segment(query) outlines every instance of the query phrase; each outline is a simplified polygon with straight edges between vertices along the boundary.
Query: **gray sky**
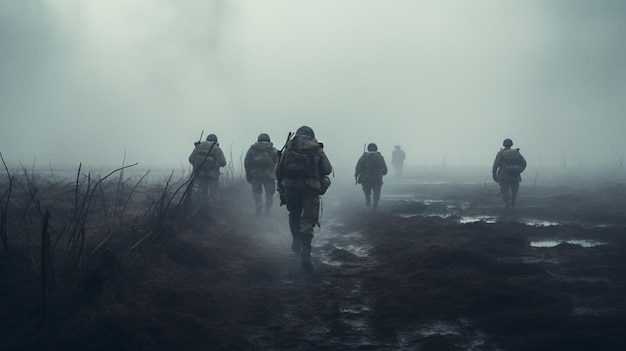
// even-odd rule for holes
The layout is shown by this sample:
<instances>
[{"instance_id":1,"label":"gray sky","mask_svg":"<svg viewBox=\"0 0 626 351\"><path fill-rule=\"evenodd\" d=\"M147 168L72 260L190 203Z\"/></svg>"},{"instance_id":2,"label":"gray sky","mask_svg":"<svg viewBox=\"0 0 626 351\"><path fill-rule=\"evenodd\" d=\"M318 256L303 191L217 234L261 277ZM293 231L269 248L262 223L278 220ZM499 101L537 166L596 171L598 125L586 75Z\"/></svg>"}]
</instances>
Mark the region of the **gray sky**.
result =
<instances>
[{"instance_id":1,"label":"gray sky","mask_svg":"<svg viewBox=\"0 0 626 351\"><path fill-rule=\"evenodd\" d=\"M175 169L187 164L187 158L201 132L217 134L224 150L238 160L261 131L268 133L279 148L289 132L304 124L313 128L332 162L353 165L367 142L376 142L387 159L395 143L407 150L408 164L490 165L504 138L511 137L532 166L558 165L564 155L569 164L603 165L625 154L626 119L626 2L615 0L517 0L227 0L223 1L119 0L0 0L0 151L7 162L59 167L85 165L109 167L119 166L126 151L126 163L138 162L143 166Z\"/></svg>"}]
</instances>

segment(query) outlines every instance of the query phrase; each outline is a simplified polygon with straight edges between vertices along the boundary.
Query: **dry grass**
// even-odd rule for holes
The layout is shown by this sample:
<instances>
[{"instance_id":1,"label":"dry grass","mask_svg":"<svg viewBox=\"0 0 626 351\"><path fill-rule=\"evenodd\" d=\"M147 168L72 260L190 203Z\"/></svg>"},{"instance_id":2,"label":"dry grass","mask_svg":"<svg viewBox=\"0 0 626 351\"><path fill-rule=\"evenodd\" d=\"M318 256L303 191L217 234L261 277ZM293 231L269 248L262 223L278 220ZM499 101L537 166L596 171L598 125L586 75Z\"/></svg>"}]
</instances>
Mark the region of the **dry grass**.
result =
<instances>
[{"instance_id":1,"label":"dry grass","mask_svg":"<svg viewBox=\"0 0 626 351\"><path fill-rule=\"evenodd\" d=\"M207 306L206 319L211 313L211 306L217 310L230 296L227 288L219 289L225 271L237 271L239 253L227 251L224 247L241 248L246 246L229 225L235 221L225 209L233 197L229 194L213 204L194 205L189 196L191 192L189 179L174 179L171 175L158 184L145 183L145 175L138 178L124 177L124 171L132 165L115 170L104 176L83 172L79 166L75 178L52 179L24 169L18 174L11 174L6 168L6 177L0 179L0 202L2 210L2 250L0 254L0 295L4 312L0 327L4 330L0 344L27 349L81 349L89 344L89 349L116 349L120 345L142 349L160 349L149 346L153 341L143 338L145 331L136 330L143 321L156 319L157 310L173 308L177 299L191 296L201 300L201 306ZM170 322L188 324L191 329L198 328L198 342L207 342L207 321L196 311L187 311L188 319ZM171 328L166 324L153 326L165 334L171 333ZM110 336L122 337L117 346ZM207 287L206 281L215 281L217 286Z\"/></svg>"}]
</instances>

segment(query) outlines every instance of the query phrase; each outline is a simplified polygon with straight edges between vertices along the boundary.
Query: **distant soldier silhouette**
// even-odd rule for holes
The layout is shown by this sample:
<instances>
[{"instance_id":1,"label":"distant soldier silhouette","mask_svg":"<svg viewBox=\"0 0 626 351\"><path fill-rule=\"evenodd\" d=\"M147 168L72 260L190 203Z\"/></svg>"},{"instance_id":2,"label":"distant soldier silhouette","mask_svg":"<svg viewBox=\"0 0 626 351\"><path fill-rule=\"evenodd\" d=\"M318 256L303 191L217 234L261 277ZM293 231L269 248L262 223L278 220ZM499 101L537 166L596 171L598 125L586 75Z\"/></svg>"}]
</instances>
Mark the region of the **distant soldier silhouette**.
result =
<instances>
[{"instance_id":1,"label":"distant soldier silhouette","mask_svg":"<svg viewBox=\"0 0 626 351\"><path fill-rule=\"evenodd\" d=\"M401 145L396 145L392 153L392 158L391 163L395 170L396 177L400 178L402 174L404 161L406 157L405 151L401 149Z\"/></svg>"},{"instance_id":2,"label":"distant soldier silhouette","mask_svg":"<svg viewBox=\"0 0 626 351\"><path fill-rule=\"evenodd\" d=\"M365 204L369 207L372 203L372 193L373 195L373 209L377 209L378 203L380 199L383 182L382 180L383 176L387 174L388 170L383 156L378 151L377 145L374 142L367 145L367 151L358 159L355 169L355 177L357 184L361 184L365 199Z\"/></svg>"},{"instance_id":3,"label":"distant soldier silhouette","mask_svg":"<svg viewBox=\"0 0 626 351\"><path fill-rule=\"evenodd\" d=\"M252 144L248 150L244 159L244 167L247 181L251 184L253 196L255 203L257 216L261 214L264 206L266 215L273 204L273 197L276 190L276 181L275 168L278 158L278 151L273 145L268 134L262 132L258 137L256 143ZM265 190L265 201L263 204L263 190Z\"/></svg>"},{"instance_id":4,"label":"distant soldier silhouette","mask_svg":"<svg viewBox=\"0 0 626 351\"><path fill-rule=\"evenodd\" d=\"M500 185L500 194L502 195L506 208L515 207L519 188L519 184L521 181L521 173L525 170L527 163L525 159L519 151L519 148L515 149L512 149L513 144L512 140L507 138L503 142L504 148L498 152L494 161L492 169L492 178Z\"/></svg>"},{"instance_id":5,"label":"distant soldier silhouette","mask_svg":"<svg viewBox=\"0 0 626 351\"><path fill-rule=\"evenodd\" d=\"M222 151L219 146L216 134L209 134L204 142L198 141L194 143L195 147L189 157L189 161L193 167L193 175L197 188L198 200L202 202L206 202L210 196L215 198L219 193L219 186L220 168L226 166L226 160Z\"/></svg>"},{"instance_id":6,"label":"distant soldier silhouette","mask_svg":"<svg viewBox=\"0 0 626 351\"><path fill-rule=\"evenodd\" d=\"M314 227L319 225L320 195L324 194L330 183L327 176L332 172L332 166L323 149L323 144L318 142L312 129L307 126L303 126L298 129L293 137L287 141L279 159L276 169L276 174L281 195L281 204L286 203L289 214L289 225L292 236L292 250L301 255L301 263L304 268L309 271L313 269L313 265L311 261L311 244L313 236Z\"/></svg>"}]
</instances>

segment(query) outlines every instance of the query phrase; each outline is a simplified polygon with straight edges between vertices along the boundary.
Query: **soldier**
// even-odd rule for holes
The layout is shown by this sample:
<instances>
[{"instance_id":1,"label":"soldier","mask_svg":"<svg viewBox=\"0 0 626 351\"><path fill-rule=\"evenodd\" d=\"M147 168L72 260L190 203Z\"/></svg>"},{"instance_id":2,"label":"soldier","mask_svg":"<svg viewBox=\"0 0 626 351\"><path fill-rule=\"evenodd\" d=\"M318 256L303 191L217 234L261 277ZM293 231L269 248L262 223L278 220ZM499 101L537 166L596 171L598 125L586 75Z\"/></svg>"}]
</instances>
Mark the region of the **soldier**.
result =
<instances>
[{"instance_id":1,"label":"soldier","mask_svg":"<svg viewBox=\"0 0 626 351\"><path fill-rule=\"evenodd\" d=\"M307 126L302 126L296 132L293 138L287 141L276 168L276 174L281 194L281 205L284 198L289 214L289 225L292 237L292 250L301 255L301 263L304 268L309 271L313 269L311 258L311 245L314 227L319 224L320 195L324 193L329 184L327 175L331 174L332 166L323 149L323 144L318 142L312 129Z\"/></svg>"},{"instance_id":2,"label":"soldier","mask_svg":"<svg viewBox=\"0 0 626 351\"><path fill-rule=\"evenodd\" d=\"M520 154L519 149L512 149L513 144L512 140L507 138L503 142L504 148L498 152L494 161L492 169L492 174L494 181L498 183L500 187L500 194L502 195L506 208L512 207L516 207L516 200L521 180L521 174L525 169L527 164L525 158Z\"/></svg>"},{"instance_id":3,"label":"soldier","mask_svg":"<svg viewBox=\"0 0 626 351\"><path fill-rule=\"evenodd\" d=\"M403 164L406 157L405 151L401 149L401 145L395 145L395 147L392 153L392 158L391 162L393 167L394 167L396 176L397 178L401 177L403 168Z\"/></svg>"},{"instance_id":4,"label":"soldier","mask_svg":"<svg viewBox=\"0 0 626 351\"><path fill-rule=\"evenodd\" d=\"M193 176L197 185L197 191L199 194L199 200L206 202L210 192L211 197L217 196L219 192L219 186L220 168L226 166L226 160L222 151L219 146L216 134L209 134L204 142L194 142L195 147L189 157L189 161L193 167Z\"/></svg>"},{"instance_id":5,"label":"soldier","mask_svg":"<svg viewBox=\"0 0 626 351\"><path fill-rule=\"evenodd\" d=\"M246 154L244 161L244 167L247 181L251 184L256 207L256 215L258 216L262 213L263 205L262 196L265 189L265 213L268 213L273 204L273 198L276 188L276 181L275 168L278 158L278 151L273 145L268 134L262 132L258 137L256 143L252 144Z\"/></svg>"},{"instance_id":6,"label":"soldier","mask_svg":"<svg viewBox=\"0 0 626 351\"><path fill-rule=\"evenodd\" d=\"M370 143L367 147L367 151L360 157L355 168L355 175L356 183L361 184L365 196L366 206L370 207L372 194L373 192L373 210L377 209L378 204L381 194L381 190L383 183L382 179L384 175L386 175L388 170L383 156L377 150L377 145L374 143Z\"/></svg>"}]
</instances>

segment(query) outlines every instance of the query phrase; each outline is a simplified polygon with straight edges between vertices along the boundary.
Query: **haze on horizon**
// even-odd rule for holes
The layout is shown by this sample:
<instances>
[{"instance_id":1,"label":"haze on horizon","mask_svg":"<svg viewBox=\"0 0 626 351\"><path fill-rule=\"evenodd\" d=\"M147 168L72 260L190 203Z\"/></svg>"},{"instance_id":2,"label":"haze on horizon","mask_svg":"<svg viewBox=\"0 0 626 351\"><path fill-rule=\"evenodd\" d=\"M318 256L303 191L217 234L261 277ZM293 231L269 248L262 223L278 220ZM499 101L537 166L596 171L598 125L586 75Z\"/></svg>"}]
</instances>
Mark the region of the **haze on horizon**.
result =
<instances>
[{"instance_id":1,"label":"haze on horizon","mask_svg":"<svg viewBox=\"0 0 626 351\"><path fill-rule=\"evenodd\" d=\"M201 132L217 134L222 147L235 164L261 131L269 134L280 149L288 132L306 124L313 128L334 165L355 165L365 143L376 142L387 159L396 143L406 149L408 165L448 164L490 166L505 137L512 138L529 162L529 168L560 164L565 158L569 164L604 166L623 158L626 148L623 134L626 129L626 2L609 0L502 1L498 0L343 0L218 0L173 2L164 0L108 1L0 0L0 151L9 165L37 163L40 167L76 167L80 162L96 167L112 167L137 162L144 167L179 168L187 165L187 158Z\"/></svg>"}]
</instances>

